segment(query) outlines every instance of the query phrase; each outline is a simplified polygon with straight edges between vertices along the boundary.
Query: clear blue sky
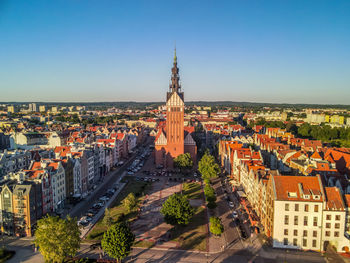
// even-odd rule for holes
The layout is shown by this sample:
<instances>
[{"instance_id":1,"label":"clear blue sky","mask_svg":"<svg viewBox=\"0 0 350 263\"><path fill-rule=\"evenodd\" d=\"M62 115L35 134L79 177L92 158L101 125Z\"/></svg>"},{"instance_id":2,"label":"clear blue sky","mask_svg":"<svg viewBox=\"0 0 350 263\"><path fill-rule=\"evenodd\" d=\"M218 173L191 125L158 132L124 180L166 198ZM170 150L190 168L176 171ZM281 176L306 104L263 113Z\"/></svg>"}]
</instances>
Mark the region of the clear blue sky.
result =
<instances>
[{"instance_id":1,"label":"clear blue sky","mask_svg":"<svg viewBox=\"0 0 350 263\"><path fill-rule=\"evenodd\" d=\"M235 101L350 104L350 1L295 0L287 1L224 1L186 0L104 1L68 0L46 1L0 0L0 101L164 101L170 78L170 70L172 65L174 42L176 41L181 78L186 100L230 100Z\"/></svg>"}]
</instances>

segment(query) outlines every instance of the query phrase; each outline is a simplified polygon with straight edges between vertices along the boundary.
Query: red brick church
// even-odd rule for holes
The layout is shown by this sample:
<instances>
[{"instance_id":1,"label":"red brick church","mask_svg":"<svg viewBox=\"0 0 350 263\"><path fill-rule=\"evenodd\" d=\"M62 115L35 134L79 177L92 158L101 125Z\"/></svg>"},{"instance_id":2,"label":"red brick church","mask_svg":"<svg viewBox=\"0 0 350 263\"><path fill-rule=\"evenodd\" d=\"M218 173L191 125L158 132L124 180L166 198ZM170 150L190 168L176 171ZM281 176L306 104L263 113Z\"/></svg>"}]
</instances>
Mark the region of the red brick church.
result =
<instances>
[{"instance_id":1,"label":"red brick church","mask_svg":"<svg viewBox=\"0 0 350 263\"><path fill-rule=\"evenodd\" d=\"M179 80L179 70L177 66L177 62L176 49L175 50L174 62L172 70L171 83L166 98L166 125L159 125L158 132L155 141L155 161L156 165L161 165L165 168L173 168L173 159L179 155L185 153L190 153L191 156L194 163L196 163L197 148L196 144L191 135L194 130L194 127L184 127L184 92L182 92Z\"/></svg>"}]
</instances>

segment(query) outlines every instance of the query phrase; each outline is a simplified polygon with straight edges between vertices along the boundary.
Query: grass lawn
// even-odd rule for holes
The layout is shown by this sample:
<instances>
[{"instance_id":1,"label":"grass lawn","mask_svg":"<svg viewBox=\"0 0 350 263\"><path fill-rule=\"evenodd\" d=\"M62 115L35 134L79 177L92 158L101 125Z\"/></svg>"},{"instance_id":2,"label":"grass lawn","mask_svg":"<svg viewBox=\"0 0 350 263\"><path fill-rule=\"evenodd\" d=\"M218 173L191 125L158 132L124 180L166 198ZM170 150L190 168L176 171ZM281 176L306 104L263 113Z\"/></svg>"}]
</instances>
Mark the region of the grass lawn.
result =
<instances>
[{"instance_id":1,"label":"grass lawn","mask_svg":"<svg viewBox=\"0 0 350 263\"><path fill-rule=\"evenodd\" d=\"M118 195L114 201L109 209L111 214L113 218L113 223L118 222L119 217L123 214L127 220L132 221L136 218L138 212L137 212L139 205L131 212L127 212L121 202L129 193L133 192L138 199L140 205L144 198L142 194L147 192L149 183L141 181L135 181L133 177L123 177L128 180L127 185L123 189ZM100 220L96 224L87 236L87 240L91 240L98 241L102 239L104 233L108 228L103 221L103 215Z\"/></svg>"},{"instance_id":2,"label":"grass lawn","mask_svg":"<svg viewBox=\"0 0 350 263\"><path fill-rule=\"evenodd\" d=\"M202 199L203 197L201 188L201 184L200 183L196 183L192 182L190 183L184 183L183 186L183 194L186 195L187 195L188 199Z\"/></svg>"},{"instance_id":3,"label":"grass lawn","mask_svg":"<svg viewBox=\"0 0 350 263\"><path fill-rule=\"evenodd\" d=\"M171 232L172 240L179 243L181 249L206 251L207 245L207 234L206 217L205 212L206 214L205 208L201 207L195 208L195 213L189 225L185 226L177 226L172 228Z\"/></svg>"}]
</instances>

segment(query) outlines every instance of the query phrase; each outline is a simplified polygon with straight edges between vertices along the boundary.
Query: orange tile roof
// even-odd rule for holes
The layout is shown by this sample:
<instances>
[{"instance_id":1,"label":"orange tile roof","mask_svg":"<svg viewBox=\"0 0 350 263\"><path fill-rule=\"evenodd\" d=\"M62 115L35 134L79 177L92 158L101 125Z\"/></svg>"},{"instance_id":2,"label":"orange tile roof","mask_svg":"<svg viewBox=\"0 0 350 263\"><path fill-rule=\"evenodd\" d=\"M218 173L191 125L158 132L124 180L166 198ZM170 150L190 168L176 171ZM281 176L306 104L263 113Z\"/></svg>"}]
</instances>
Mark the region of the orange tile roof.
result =
<instances>
[{"instance_id":1,"label":"orange tile roof","mask_svg":"<svg viewBox=\"0 0 350 263\"><path fill-rule=\"evenodd\" d=\"M47 166L51 167L55 170L57 170L59 166L59 162L52 162Z\"/></svg>"},{"instance_id":2,"label":"orange tile roof","mask_svg":"<svg viewBox=\"0 0 350 263\"><path fill-rule=\"evenodd\" d=\"M344 196L345 202L347 207L350 208L350 194L345 194Z\"/></svg>"},{"instance_id":3,"label":"orange tile roof","mask_svg":"<svg viewBox=\"0 0 350 263\"><path fill-rule=\"evenodd\" d=\"M41 163L39 162L34 162L31 168L32 170L36 170L41 168Z\"/></svg>"},{"instance_id":4,"label":"orange tile roof","mask_svg":"<svg viewBox=\"0 0 350 263\"><path fill-rule=\"evenodd\" d=\"M323 197L321 194L322 192L320 183L317 176L273 176L274 186L275 191L277 200L303 201L314 202L318 202L323 201ZM299 188L301 185L304 194L310 195L310 198L308 199L303 198L302 193ZM319 199L313 198L312 193L319 196Z\"/></svg>"},{"instance_id":5,"label":"orange tile roof","mask_svg":"<svg viewBox=\"0 0 350 263\"><path fill-rule=\"evenodd\" d=\"M336 187L325 187L325 191L327 198L326 206L326 210L344 210L345 208L339 189Z\"/></svg>"}]
</instances>

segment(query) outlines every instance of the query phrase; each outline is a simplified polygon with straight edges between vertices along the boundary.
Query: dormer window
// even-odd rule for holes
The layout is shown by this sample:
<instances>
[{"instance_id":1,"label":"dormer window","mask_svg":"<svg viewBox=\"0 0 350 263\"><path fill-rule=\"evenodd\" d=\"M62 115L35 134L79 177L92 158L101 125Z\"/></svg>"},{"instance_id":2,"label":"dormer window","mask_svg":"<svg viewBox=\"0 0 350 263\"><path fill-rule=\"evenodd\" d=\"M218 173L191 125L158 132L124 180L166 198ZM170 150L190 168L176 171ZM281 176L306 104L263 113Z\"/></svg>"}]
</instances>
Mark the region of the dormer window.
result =
<instances>
[{"instance_id":1,"label":"dormer window","mask_svg":"<svg viewBox=\"0 0 350 263\"><path fill-rule=\"evenodd\" d=\"M297 198L297 193L295 192L288 192L288 197L293 198Z\"/></svg>"},{"instance_id":2,"label":"dormer window","mask_svg":"<svg viewBox=\"0 0 350 263\"><path fill-rule=\"evenodd\" d=\"M310 195L308 195L304 194L303 197L305 199L310 199Z\"/></svg>"}]
</instances>

